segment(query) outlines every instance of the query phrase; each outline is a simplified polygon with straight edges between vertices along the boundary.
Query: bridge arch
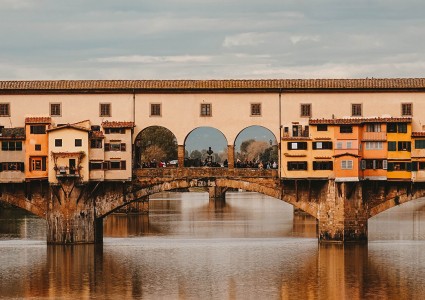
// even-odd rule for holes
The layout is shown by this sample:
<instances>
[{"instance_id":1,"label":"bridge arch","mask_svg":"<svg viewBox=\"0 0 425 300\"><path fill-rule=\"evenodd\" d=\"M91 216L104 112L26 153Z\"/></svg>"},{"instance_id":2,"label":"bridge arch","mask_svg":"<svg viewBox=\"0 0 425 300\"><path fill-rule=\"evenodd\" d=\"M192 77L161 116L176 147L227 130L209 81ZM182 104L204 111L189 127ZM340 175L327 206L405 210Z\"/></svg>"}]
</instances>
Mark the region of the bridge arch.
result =
<instances>
[{"instance_id":1,"label":"bridge arch","mask_svg":"<svg viewBox=\"0 0 425 300\"><path fill-rule=\"evenodd\" d=\"M255 192L272 197L292 205L304 211L317 219L317 208L311 203L307 206L303 201L297 202L294 198L282 196L282 191L272 186L263 185L252 181L247 180L223 178L212 180L208 178L196 179L181 178L183 179L174 179L169 181L157 183L141 189L134 193L124 198L118 197L109 202L107 206L100 207L97 211L97 217L103 218L117 210L133 202L141 200L151 195L162 192L186 189L192 187L197 187L201 186L206 187L216 187L241 189L250 192Z\"/></svg>"},{"instance_id":2,"label":"bridge arch","mask_svg":"<svg viewBox=\"0 0 425 300\"><path fill-rule=\"evenodd\" d=\"M177 161L178 150L177 139L174 133L166 127L153 125L142 129L136 136L134 144L134 168L146 167L150 167L150 163L158 163L161 161Z\"/></svg>"},{"instance_id":3,"label":"bridge arch","mask_svg":"<svg viewBox=\"0 0 425 300\"><path fill-rule=\"evenodd\" d=\"M264 126L257 125L253 125L243 128L237 135L234 141L234 153L235 161L237 161L236 167L240 166L239 162L245 165L244 161L250 162L255 161L270 162L271 165L276 162L275 168L277 168L278 158L278 140L272 131Z\"/></svg>"},{"instance_id":4,"label":"bridge arch","mask_svg":"<svg viewBox=\"0 0 425 300\"><path fill-rule=\"evenodd\" d=\"M228 141L224 133L220 130L214 127L206 126L202 126L192 129L186 136L184 141L185 155L185 166L194 166L198 167L208 162L217 164L211 166L221 166L228 158Z\"/></svg>"},{"instance_id":5,"label":"bridge arch","mask_svg":"<svg viewBox=\"0 0 425 300\"><path fill-rule=\"evenodd\" d=\"M385 201L380 203L369 210L369 218L371 218L385 211L398 206L406 203L409 202L420 199L425 197L425 191L421 191L410 195L406 194L397 195L392 198L388 199Z\"/></svg>"},{"instance_id":6,"label":"bridge arch","mask_svg":"<svg viewBox=\"0 0 425 300\"><path fill-rule=\"evenodd\" d=\"M41 207L38 203L34 203L28 199L19 195L18 196L10 194L6 194L2 193L4 194L0 197L0 202L2 202L7 203L31 213L43 219L46 219L46 207Z\"/></svg>"}]
</instances>

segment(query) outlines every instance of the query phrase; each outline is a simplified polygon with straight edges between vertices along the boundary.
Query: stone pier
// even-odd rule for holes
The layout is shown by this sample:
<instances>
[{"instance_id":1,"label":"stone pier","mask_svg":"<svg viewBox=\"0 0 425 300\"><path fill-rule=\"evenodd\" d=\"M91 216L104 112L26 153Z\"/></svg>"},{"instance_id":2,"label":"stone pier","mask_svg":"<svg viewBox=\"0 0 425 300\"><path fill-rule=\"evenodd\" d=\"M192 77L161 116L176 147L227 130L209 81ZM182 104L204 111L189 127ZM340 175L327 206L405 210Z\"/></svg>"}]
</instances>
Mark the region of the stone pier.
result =
<instances>
[{"instance_id":1,"label":"stone pier","mask_svg":"<svg viewBox=\"0 0 425 300\"><path fill-rule=\"evenodd\" d=\"M214 187L208 187L210 201L213 200L220 201L224 201L225 199L225 193L227 189L222 187L212 186Z\"/></svg>"},{"instance_id":2,"label":"stone pier","mask_svg":"<svg viewBox=\"0 0 425 300\"><path fill-rule=\"evenodd\" d=\"M367 242L367 224L368 216L367 205L363 204L362 185L360 182L336 182L330 179L327 184L327 192L322 194L319 198L318 214L319 230L319 242Z\"/></svg>"}]
</instances>

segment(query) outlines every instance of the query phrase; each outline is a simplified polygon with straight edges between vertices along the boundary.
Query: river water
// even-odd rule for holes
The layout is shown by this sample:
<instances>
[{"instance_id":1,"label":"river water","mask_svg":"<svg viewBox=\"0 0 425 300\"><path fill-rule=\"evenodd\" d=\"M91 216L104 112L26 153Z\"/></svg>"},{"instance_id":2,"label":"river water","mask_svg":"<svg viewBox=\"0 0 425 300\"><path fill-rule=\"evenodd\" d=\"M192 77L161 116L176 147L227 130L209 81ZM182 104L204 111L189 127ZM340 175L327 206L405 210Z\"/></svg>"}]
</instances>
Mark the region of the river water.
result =
<instances>
[{"instance_id":1,"label":"river water","mask_svg":"<svg viewBox=\"0 0 425 300\"><path fill-rule=\"evenodd\" d=\"M45 240L45 221L17 210L0 210L0 298L67 299L319 299L425 299L425 200L417 200L389 210L369 220L369 243L365 245L318 244L316 236L316 221L305 215L293 215L293 207L278 200L255 193L226 193L226 203L209 203L208 193L163 193L150 198L150 217L139 215L111 215L104 222L104 244L100 246L89 245L67 246L47 246Z\"/></svg>"}]
</instances>

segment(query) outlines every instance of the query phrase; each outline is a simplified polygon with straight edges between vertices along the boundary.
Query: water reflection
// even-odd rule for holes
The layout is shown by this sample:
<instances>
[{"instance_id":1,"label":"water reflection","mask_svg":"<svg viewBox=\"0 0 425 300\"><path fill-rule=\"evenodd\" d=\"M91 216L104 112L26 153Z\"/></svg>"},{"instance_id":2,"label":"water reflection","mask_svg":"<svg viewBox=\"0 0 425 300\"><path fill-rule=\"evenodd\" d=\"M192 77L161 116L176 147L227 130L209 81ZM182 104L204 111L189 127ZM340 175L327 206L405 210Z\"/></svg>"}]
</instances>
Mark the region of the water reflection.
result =
<instances>
[{"instance_id":1,"label":"water reflection","mask_svg":"<svg viewBox=\"0 0 425 300\"><path fill-rule=\"evenodd\" d=\"M39 233L32 233L28 227L41 228L45 221L25 215L0 214L1 231L0 236L0 299L29 297L53 299L86 298L113 299L117 298L170 299L415 299L421 299L425 292L425 239L421 231L425 224L424 202L418 201L397 209L373 218L369 224L369 234L374 238L366 245L317 244L316 235L316 222L307 215L293 215L292 207L273 199L253 193L231 193L225 203L217 204L209 202L207 194L192 193L188 194L163 194L150 202L151 215L114 215L105 220L104 229L105 241L103 246L86 245L70 246L46 246L45 241L39 239ZM392 235L397 238L389 240Z\"/></svg>"}]
</instances>

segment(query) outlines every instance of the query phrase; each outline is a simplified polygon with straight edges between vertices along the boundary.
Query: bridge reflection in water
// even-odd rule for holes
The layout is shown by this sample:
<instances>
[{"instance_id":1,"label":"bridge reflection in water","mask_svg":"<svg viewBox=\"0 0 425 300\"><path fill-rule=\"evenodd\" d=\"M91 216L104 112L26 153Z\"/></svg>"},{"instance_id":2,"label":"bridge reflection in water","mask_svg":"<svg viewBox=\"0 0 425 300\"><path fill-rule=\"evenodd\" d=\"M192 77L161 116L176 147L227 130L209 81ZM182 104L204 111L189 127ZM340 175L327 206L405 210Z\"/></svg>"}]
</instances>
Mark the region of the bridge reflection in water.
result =
<instances>
[{"instance_id":1,"label":"bridge reflection in water","mask_svg":"<svg viewBox=\"0 0 425 300\"><path fill-rule=\"evenodd\" d=\"M420 241L371 241L366 245L318 244L315 238L316 230L314 219L300 214L294 220L292 207L281 202L255 193L230 193L226 204L221 207L210 206L207 193L165 193L153 196L150 217L135 215L110 215L105 223L105 245L49 246L38 240L13 240L0 235L1 262L0 267L0 298L36 297L41 298L84 298L203 299L360 299L419 299L425 290L422 280L425 276L424 234ZM419 228L425 228L425 212L420 209L420 199L412 212L412 205L408 211L385 214L372 220L371 230L375 231L389 223L399 225L400 238ZM411 222L422 222L414 227ZM307 238L294 238L294 236L307 236ZM423 217L412 217L419 214Z\"/></svg>"}]
</instances>

